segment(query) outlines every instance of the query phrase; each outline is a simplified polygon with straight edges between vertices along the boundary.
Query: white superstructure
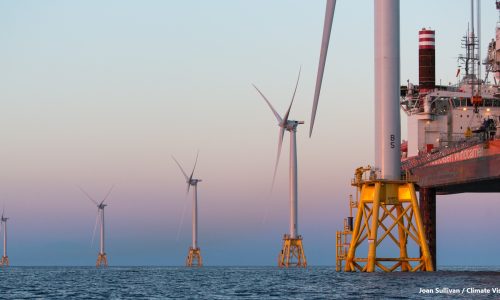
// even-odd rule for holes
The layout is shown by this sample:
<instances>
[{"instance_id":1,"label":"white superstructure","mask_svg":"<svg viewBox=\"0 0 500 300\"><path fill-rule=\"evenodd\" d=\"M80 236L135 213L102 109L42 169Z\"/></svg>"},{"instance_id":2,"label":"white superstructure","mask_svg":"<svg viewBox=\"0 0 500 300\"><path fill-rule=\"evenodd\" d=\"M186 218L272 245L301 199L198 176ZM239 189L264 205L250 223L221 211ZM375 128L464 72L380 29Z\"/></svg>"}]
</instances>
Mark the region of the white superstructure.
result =
<instances>
[{"instance_id":1,"label":"white superstructure","mask_svg":"<svg viewBox=\"0 0 500 300\"><path fill-rule=\"evenodd\" d=\"M438 151L443 148L448 148L469 140L500 139L500 28L497 23L496 39L490 42L486 59L482 62L485 66L486 76L482 80L481 75L479 48L479 39L472 30L463 39L463 44L467 55L458 57L463 66L457 72L457 77L461 76L459 83L455 85L424 87L421 81L419 87L410 83L401 89L401 107L407 115L408 141L403 143L402 152L403 158ZM427 60L420 58L420 72L425 72ZM493 75L493 82L487 81L489 74ZM421 34L420 45L421 49L423 39ZM421 32L429 32L424 28ZM480 19L478 14L478 24Z\"/></svg>"}]
</instances>

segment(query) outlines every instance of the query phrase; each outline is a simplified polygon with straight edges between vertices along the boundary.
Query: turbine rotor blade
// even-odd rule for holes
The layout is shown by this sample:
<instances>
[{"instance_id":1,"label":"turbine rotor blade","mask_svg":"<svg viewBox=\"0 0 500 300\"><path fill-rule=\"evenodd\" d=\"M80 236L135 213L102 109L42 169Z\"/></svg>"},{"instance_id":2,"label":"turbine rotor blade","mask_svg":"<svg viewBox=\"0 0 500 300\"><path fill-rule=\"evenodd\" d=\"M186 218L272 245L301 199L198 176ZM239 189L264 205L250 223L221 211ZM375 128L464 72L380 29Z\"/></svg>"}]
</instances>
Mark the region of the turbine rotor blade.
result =
<instances>
[{"instance_id":1,"label":"turbine rotor blade","mask_svg":"<svg viewBox=\"0 0 500 300\"><path fill-rule=\"evenodd\" d=\"M95 205L99 205L99 203L90 196L81 186L77 186L82 192L83 193L87 196L88 199L92 201Z\"/></svg>"},{"instance_id":2,"label":"turbine rotor blade","mask_svg":"<svg viewBox=\"0 0 500 300\"><path fill-rule=\"evenodd\" d=\"M115 187L114 183L104 198L101 202L100 205L102 205L109 196L114 188Z\"/></svg>"},{"instance_id":3,"label":"turbine rotor blade","mask_svg":"<svg viewBox=\"0 0 500 300\"><path fill-rule=\"evenodd\" d=\"M194 166L191 174L189 178L190 180L190 182L192 178L196 167L199 154L199 149L196 156L196 157Z\"/></svg>"},{"instance_id":4,"label":"turbine rotor blade","mask_svg":"<svg viewBox=\"0 0 500 300\"><path fill-rule=\"evenodd\" d=\"M253 86L266 102L274 114L276 118L277 119L279 124L283 123L282 122L282 118L281 117L274 108L270 102L260 90L253 84L252 84Z\"/></svg>"},{"instance_id":5,"label":"turbine rotor blade","mask_svg":"<svg viewBox=\"0 0 500 300\"><path fill-rule=\"evenodd\" d=\"M187 194L185 199L182 213L180 221L178 225L177 231L176 242L178 242L180 236L180 232L183 225L185 215L187 207L187 203L189 203L185 200L187 200Z\"/></svg>"},{"instance_id":6,"label":"turbine rotor blade","mask_svg":"<svg viewBox=\"0 0 500 300\"><path fill-rule=\"evenodd\" d=\"M327 0L325 16L323 34L318 69L317 78L314 97L311 118L309 136L311 137L315 120L316 113L321 89L325 66L328 49L330 38L335 7L336 3L336 0Z\"/></svg>"},{"instance_id":7,"label":"turbine rotor blade","mask_svg":"<svg viewBox=\"0 0 500 300\"><path fill-rule=\"evenodd\" d=\"M271 192L273 190L275 182L276 175L280 157L280 155L282 147L284 133L285 129L282 127L280 127L279 138L277 154L274 171L271 188Z\"/></svg>"},{"instance_id":8,"label":"turbine rotor blade","mask_svg":"<svg viewBox=\"0 0 500 300\"><path fill-rule=\"evenodd\" d=\"M95 234L98 222L100 222L100 217L99 219L100 213L100 209L98 209L98 213L97 214L94 228L92 236L91 245L91 247L93 247L94 237L95 239Z\"/></svg>"},{"instance_id":9,"label":"turbine rotor blade","mask_svg":"<svg viewBox=\"0 0 500 300\"><path fill-rule=\"evenodd\" d=\"M189 194L191 184L190 183L189 181L187 184L187 187L186 194Z\"/></svg>"},{"instance_id":10,"label":"turbine rotor blade","mask_svg":"<svg viewBox=\"0 0 500 300\"><path fill-rule=\"evenodd\" d=\"M172 157L174 161L175 161L181 171L184 176L186 180L187 181L188 181L188 177L186 173L183 169L180 164L172 154Z\"/></svg>"},{"instance_id":11,"label":"turbine rotor blade","mask_svg":"<svg viewBox=\"0 0 500 300\"><path fill-rule=\"evenodd\" d=\"M286 126L291 108L295 97L298 86L299 81L301 72L301 67L300 67L296 84L292 98L291 102L287 111L284 117L282 122L283 126Z\"/></svg>"}]
</instances>

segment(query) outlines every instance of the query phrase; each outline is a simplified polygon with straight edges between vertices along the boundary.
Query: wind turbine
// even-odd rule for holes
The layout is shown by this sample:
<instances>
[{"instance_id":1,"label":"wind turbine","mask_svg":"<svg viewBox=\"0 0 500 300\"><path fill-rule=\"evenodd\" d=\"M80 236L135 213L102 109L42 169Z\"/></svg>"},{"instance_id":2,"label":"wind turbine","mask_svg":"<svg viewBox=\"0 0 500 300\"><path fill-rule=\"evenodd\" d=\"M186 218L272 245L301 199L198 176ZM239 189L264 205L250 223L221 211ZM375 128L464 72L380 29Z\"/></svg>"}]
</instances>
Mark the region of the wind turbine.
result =
<instances>
[{"instance_id":1,"label":"wind turbine","mask_svg":"<svg viewBox=\"0 0 500 300\"><path fill-rule=\"evenodd\" d=\"M0 262L0 266L4 267L5 266L9 266L9 259L7 255L7 222L8 218L4 216L5 209L4 211L3 209L2 213L0 221L1 221L1 228L3 231L3 255Z\"/></svg>"},{"instance_id":2,"label":"wind turbine","mask_svg":"<svg viewBox=\"0 0 500 300\"><path fill-rule=\"evenodd\" d=\"M289 120L289 115L296 93L300 77L300 69L297 80L290 104L283 118L279 115L270 102L260 90L254 84L253 86L262 97L268 105L276 118L280 129L279 134L277 156L274 171L272 186L274 186L275 179L280 156L282 147L284 132L287 131L290 133L290 164L289 168L290 192L290 225L289 234L285 234L283 238L283 244L281 252L279 255L278 266L283 267L297 266L298 267L306 267L307 263L302 244L302 238L298 233L298 210L297 157L297 152L296 133L298 125L305 123L302 121Z\"/></svg>"},{"instance_id":3,"label":"wind turbine","mask_svg":"<svg viewBox=\"0 0 500 300\"><path fill-rule=\"evenodd\" d=\"M192 171L189 177L188 176L174 156L172 156L173 159L178 166L180 170L185 178L187 185L186 195L189 194L190 188L193 185L193 195L192 218L192 244L189 249L188 255L186 261L186 266L191 267L195 266L200 267L202 266L202 259L200 249L198 246L198 220L197 197L197 184L203 180L193 178L194 173L198 159L199 151L196 156L195 163Z\"/></svg>"},{"instance_id":4,"label":"wind turbine","mask_svg":"<svg viewBox=\"0 0 500 300\"><path fill-rule=\"evenodd\" d=\"M374 16L375 114L375 169L367 168L377 173L367 181L362 179L363 172L353 183L362 195L357 203L357 215L352 229L350 244L345 260L345 271L356 271L373 272L377 268L387 271L393 271L399 267L403 271L433 271L434 268L428 246L413 182L401 179L400 136L400 43L400 0L374 0ZM336 0L327 0L319 64L311 117L310 132L311 137L314 124L324 72ZM399 249L399 257L377 258L377 248L388 235ZM412 236L420 251L420 257L410 258L407 250L408 236ZM365 241L368 245L368 253L366 258L357 256L356 251ZM390 231L397 227L399 240L394 239L395 235ZM395 221L391 226L390 221ZM377 235L380 230L381 236Z\"/></svg>"},{"instance_id":5,"label":"wind turbine","mask_svg":"<svg viewBox=\"0 0 500 300\"><path fill-rule=\"evenodd\" d=\"M108 192L101 202L98 202L91 197L83 188L79 187L80 190L85 194L87 198L91 201L97 206L98 210L92 238L92 242L93 242L97 225L97 223L100 223L100 244L99 251L96 263L96 267L108 267L107 256L105 250L105 231L104 226L105 222L104 215L104 208L108 205L104 203L111 193L114 187L114 184Z\"/></svg>"}]
</instances>

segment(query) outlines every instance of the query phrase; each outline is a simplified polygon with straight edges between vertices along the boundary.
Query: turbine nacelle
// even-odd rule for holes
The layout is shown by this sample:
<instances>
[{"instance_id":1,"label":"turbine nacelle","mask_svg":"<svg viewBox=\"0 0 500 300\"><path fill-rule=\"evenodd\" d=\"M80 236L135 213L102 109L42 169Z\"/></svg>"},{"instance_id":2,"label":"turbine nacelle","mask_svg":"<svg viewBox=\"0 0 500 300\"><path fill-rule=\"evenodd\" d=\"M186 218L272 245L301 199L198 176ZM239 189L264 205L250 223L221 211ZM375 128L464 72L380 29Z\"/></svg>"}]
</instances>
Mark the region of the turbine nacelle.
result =
<instances>
[{"instance_id":1,"label":"turbine nacelle","mask_svg":"<svg viewBox=\"0 0 500 300\"><path fill-rule=\"evenodd\" d=\"M0 222L5 222L10 218L8 218L4 216L5 214L5 208L3 208L2 213L0 218Z\"/></svg>"},{"instance_id":2,"label":"turbine nacelle","mask_svg":"<svg viewBox=\"0 0 500 300\"><path fill-rule=\"evenodd\" d=\"M188 184L192 186L194 186L198 184L196 183L203 181L200 179L192 179L186 182L188 183Z\"/></svg>"},{"instance_id":3,"label":"turbine nacelle","mask_svg":"<svg viewBox=\"0 0 500 300\"><path fill-rule=\"evenodd\" d=\"M296 129L300 124L304 124L304 121L287 120L286 124L279 124L279 128L280 127L288 131L296 131Z\"/></svg>"}]
</instances>

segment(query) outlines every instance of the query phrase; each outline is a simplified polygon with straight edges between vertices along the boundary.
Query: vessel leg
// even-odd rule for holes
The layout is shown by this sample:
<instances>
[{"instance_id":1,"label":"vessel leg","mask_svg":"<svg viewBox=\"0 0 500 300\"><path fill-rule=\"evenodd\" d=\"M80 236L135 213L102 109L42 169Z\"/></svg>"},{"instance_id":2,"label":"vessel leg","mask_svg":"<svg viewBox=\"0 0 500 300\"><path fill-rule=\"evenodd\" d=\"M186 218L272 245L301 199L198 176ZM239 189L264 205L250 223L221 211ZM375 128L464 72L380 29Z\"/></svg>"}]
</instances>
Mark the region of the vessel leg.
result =
<instances>
[{"instance_id":1,"label":"vessel leg","mask_svg":"<svg viewBox=\"0 0 500 300\"><path fill-rule=\"evenodd\" d=\"M419 192L420 208L421 213L424 227L426 240L429 247L430 254L432 258L432 262L435 270L437 269L437 258L436 254L437 250L436 245L436 190L433 188L420 188Z\"/></svg>"},{"instance_id":2,"label":"vessel leg","mask_svg":"<svg viewBox=\"0 0 500 300\"><path fill-rule=\"evenodd\" d=\"M411 203L413 207L415 221L417 226L420 244L420 249L422 254L421 257L423 259L425 267L425 271L434 271L432 259L429 249L427 241L425 236L424 227L419 208L415 190L413 183L408 183L408 187L410 191L411 199Z\"/></svg>"}]
</instances>

